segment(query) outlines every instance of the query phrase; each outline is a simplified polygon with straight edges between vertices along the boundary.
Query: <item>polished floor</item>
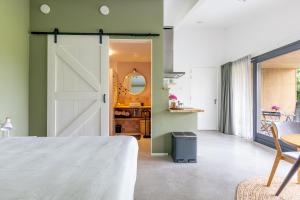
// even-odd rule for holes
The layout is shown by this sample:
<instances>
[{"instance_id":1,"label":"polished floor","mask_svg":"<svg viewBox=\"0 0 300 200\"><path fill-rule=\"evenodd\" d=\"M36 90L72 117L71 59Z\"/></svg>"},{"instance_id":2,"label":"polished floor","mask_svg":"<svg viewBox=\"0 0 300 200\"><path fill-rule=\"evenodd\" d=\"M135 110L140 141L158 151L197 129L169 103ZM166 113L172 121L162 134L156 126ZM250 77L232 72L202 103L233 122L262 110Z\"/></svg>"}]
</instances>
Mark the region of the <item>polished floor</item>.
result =
<instances>
[{"instance_id":1,"label":"polished floor","mask_svg":"<svg viewBox=\"0 0 300 200\"><path fill-rule=\"evenodd\" d=\"M225 135L217 132L204 131L198 133L198 163L194 164L183 164L173 163L169 156L155 157L150 157L150 140L142 139L139 143L140 147L138 165L138 172L135 193L135 200L234 200L236 187L239 182L251 177L258 176L267 177L271 169L275 155L275 151L267 147L251 142L246 141L234 136ZM291 166L289 163L281 162L277 171L276 176L285 176Z\"/></svg>"}]
</instances>

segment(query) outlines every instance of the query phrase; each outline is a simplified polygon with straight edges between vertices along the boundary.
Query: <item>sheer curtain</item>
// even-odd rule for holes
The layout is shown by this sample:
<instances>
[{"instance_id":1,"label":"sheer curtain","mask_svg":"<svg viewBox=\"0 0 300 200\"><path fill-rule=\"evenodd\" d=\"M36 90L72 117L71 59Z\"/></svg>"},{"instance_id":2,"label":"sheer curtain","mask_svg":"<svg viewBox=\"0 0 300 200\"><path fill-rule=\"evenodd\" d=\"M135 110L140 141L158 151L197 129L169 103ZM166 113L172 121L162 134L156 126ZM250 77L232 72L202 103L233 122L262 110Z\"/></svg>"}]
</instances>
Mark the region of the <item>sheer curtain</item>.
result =
<instances>
[{"instance_id":1,"label":"sheer curtain","mask_svg":"<svg viewBox=\"0 0 300 200\"><path fill-rule=\"evenodd\" d=\"M233 134L241 137L247 139L253 139L253 117L252 119L253 111L253 101L252 78L252 73L251 56L249 55L238 60L232 63L232 75L231 79L232 83L232 108Z\"/></svg>"}]
</instances>

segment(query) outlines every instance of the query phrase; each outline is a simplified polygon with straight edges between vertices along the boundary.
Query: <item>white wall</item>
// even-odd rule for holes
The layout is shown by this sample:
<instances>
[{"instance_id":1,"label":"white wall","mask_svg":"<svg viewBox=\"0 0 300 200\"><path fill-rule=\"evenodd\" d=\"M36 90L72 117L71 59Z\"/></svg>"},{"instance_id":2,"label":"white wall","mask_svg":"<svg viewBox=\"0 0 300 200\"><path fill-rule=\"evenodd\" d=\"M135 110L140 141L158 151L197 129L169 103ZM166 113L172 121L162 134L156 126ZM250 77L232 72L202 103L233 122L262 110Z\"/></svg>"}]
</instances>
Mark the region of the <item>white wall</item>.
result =
<instances>
[{"instance_id":1,"label":"white wall","mask_svg":"<svg viewBox=\"0 0 300 200\"><path fill-rule=\"evenodd\" d=\"M300 14L299 10L300 6L300 1L293 1L285 3L284 8L279 8L280 10L274 9L266 11L263 15L258 16L254 16L250 21L242 22L241 24L235 25L225 31L225 35L226 47L225 51L226 53L226 60L229 61L235 60L248 54L251 54L253 57L261 54L275 49L293 42L300 40Z\"/></svg>"},{"instance_id":2,"label":"white wall","mask_svg":"<svg viewBox=\"0 0 300 200\"><path fill-rule=\"evenodd\" d=\"M204 29L192 27L179 26L181 28L175 29L174 34L174 71L182 71L186 72L186 75L176 80L177 83L175 88L170 91L175 93L184 104L188 106L190 103L190 77L189 75L192 68L205 67L218 67L225 62L225 33L223 29Z\"/></svg>"},{"instance_id":3,"label":"white wall","mask_svg":"<svg viewBox=\"0 0 300 200\"><path fill-rule=\"evenodd\" d=\"M176 93L185 105L189 105L190 101L189 80L189 75L191 68L200 67L220 67L220 65L229 61L233 61L249 54L256 56L296 41L300 39L300 14L299 10L300 6L300 1L293 0L291 4L285 3L284 9L280 8L269 10L257 16L253 16L251 20L242 22L226 29L214 28L188 27L184 25L181 26L174 31L174 67L175 71L182 71L186 72L186 75L177 80L177 86L171 92Z\"/></svg>"},{"instance_id":4,"label":"white wall","mask_svg":"<svg viewBox=\"0 0 300 200\"><path fill-rule=\"evenodd\" d=\"M180 101L184 102L185 106L189 106L190 102L190 78L189 73L192 68L203 67L218 67L227 62L236 60L246 55L250 54L254 57L296 41L300 40L300 1L293 0L289 3L285 3L284 8L268 10L260 15L253 15L251 21L244 21L229 28L225 29L217 28L213 29L197 27L186 27L183 25L174 31L174 67L175 71L183 71L187 74L178 80L175 88L170 91L178 96Z\"/></svg>"},{"instance_id":5,"label":"white wall","mask_svg":"<svg viewBox=\"0 0 300 200\"><path fill-rule=\"evenodd\" d=\"M224 62L224 50L225 46L224 35L225 31L222 29L204 29L192 27L188 27L180 26L180 29L175 29L174 34L174 63L175 69L184 69L189 66L198 67L216 66L223 62Z\"/></svg>"},{"instance_id":6,"label":"white wall","mask_svg":"<svg viewBox=\"0 0 300 200\"><path fill-rule=\"evenodd\" d=\"M224 30L220 28L210 29L211 28L191 27L187 27L183 25L174 31L174 64L176 70L186 70L191 67L198 67L217 66L226 62L238 59L248 54L256 56L296 41L300 39L300 14L299 10L300 6L300 1L294 0L289 3L285 3L283 8L274 8L263 13L257 16L254 15L251 20L242 22Z\"/></svg>"}]
</instances>

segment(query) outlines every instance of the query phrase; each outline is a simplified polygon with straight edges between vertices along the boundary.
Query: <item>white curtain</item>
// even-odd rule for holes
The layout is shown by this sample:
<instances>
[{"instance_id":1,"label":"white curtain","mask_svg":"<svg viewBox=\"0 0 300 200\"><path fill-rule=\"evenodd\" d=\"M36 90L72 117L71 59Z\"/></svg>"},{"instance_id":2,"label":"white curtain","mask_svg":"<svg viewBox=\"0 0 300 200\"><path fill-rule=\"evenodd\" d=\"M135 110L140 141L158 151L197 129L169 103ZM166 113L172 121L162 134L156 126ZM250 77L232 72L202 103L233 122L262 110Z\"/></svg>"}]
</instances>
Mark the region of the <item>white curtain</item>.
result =
<instances>
[{"instance_id":1,"label":"white curtain","mask_svg":"<svg viewBox=\"0 0 300 200\"><path fill-rule=\"evenodd\" d=\"M253 111L253 101L252 78L252 73L251 56L247 56L232 63L232 112L233 130L233 134L241 137L247 139L253 139L253 117L252 119Z\"/></svg>"}]
</instances>

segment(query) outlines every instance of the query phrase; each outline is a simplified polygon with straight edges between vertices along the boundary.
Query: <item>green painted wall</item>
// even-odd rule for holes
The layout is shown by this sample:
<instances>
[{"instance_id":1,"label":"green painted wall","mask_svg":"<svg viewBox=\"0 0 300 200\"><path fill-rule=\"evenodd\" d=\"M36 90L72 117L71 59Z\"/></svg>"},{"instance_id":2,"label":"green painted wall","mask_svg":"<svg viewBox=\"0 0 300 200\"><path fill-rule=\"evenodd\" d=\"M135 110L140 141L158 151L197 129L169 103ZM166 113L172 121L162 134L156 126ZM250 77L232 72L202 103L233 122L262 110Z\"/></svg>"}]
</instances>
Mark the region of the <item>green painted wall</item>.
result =
<instances>
[{"instance_id":1,"label":"green painted wall","mask_svg":"<svg viewBox=\"0 0 300 200\"><path fill-rule=\"evenodd\" d=\"M0 0L0 75L0 122L3 122L4 118L7 116L11 117L14 127L11 135L24 136L28 135L28 79L29 57L29 36L28 32L29 28L29 0Z\"/></svg>"},{"instance_id":2,"label":"green painted wall","mask_svg":"<svg viewBox=\"0 0 300 200\"><path fill-rule=\"evenodd\" d=\"M38 31L51 31L57 26L61 31L88 32L96 32L99 28L103 28L107 32L150 32L163 34L163 0L31 0L30 8L31 12L30 18L31 30ZM167 91L162 90L163 72L163 37L159 37L153 39L153 116L153 128L152 132L153 138L152 142L153 146L152 151L156 153L170 152L170 137L167 133L173 130L179 131L182 130L196 130L196 114L171 114L166 111L168 104L168 95ZM35 36L31 35L30 40L30 135L46 136L46 113L47 109L46 100L47 78L46 51L47 49L45 36ZM109 5L111 11L109 16L101 16L98 11L99 6L103 4ZM39 10L39 6L43 3L47 3L51 8L51 13L48 15L43 15Z\"/></svg>"}]
</instances>

